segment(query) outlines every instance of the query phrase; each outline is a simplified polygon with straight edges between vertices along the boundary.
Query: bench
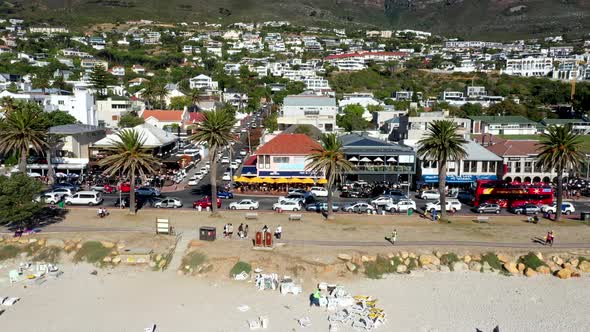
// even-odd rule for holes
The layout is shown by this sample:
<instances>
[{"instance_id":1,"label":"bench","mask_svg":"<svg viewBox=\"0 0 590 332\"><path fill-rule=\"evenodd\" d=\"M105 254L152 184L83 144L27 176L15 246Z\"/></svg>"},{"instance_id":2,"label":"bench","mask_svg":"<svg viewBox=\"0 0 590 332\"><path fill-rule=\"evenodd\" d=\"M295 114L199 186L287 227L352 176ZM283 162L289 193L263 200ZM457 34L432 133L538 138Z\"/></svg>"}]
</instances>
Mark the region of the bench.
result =
<instances>
[{"instance_id":1,"label":"bench","mask_svg":"<svg viewBox=\"0 0 590 332\"><path fill-rule=\"evenodd\" d=\"M477 222L480 223L488 223L490 219L489 218L488 216L478 216L476 219Z\"/></svg>"},{"instance_id":2,"label":"bench","mask_svg":"<svg viewBox=\"0 0 590 332\"><path fill-rule=\"evenodd\" d=\"M289 217L288 221L301 221L303 216L301 215L303 214L290 214Z\"/></svg>"},{"instance_id":3,"label":"bench","mask_svg":"<svg viewBox=\"0 0 590 332\"><path fill-rule=\"evenodd\" d=\"M156 218L156 234L162 234L173 235L174 233L173 227L171 227L168 219L158 218Z\"/></svg>"},{"instance_id":4,"label":"bench","mask_svg":"<svg viewBox=\"0 0 590 332\"><path fill-rule=\"evenodd\" d=\"M256 213L248 213L245 215L245 219L248 220L257 220L258 218L258 214Z\"/></svg>"}]
</instances>

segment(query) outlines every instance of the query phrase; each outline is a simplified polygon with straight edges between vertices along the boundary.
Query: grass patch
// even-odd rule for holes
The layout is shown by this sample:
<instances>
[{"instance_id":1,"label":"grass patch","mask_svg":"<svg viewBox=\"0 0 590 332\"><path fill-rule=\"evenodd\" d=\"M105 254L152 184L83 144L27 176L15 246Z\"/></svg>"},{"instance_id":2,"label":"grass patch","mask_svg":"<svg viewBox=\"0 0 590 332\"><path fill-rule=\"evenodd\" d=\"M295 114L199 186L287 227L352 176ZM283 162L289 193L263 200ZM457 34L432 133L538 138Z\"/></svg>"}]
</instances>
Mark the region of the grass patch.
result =
<instances>
[{"instance_id":1,"label":"grass patch","mask_svg":"<svg viewBox=\"0 0 590 332\"><path fill-rule=\"evenodd\" d=\"M442 255L440 259L441 264L449 267L452 272L453 270L453 266L452 268L453 263L460 261L459 257L454 253L447 253L443 255Z\"/></svg>"},{"instance_id":2,"label":"grass patch","mask_svg":"<svg viewBox=\"0 0 590 332\"><path fill-rule=\"evenodd\" d=\"M489 252L491 253L487 253L481 257L481 259L482 267L485 262L487 262L493 270L497 270L501 271L502 269L502 264L503 264L498 258L496 254Z\"/></svg>"},{"instance_id":3,"label":"grass patch","mask_svg":"<svg viewBox=\"0 0 590 332\"><path fill-rule=\"evenodd\" d=\"M528 254L519 258L518 263L521 263L525 265L525 266L534 270L541 266L546 266L546 264L533 253L529 252Z\"/></svg>"},{"instance_id":4,"label":"grass patch","mask_svg":"<svg viewBox=\"0 0 590 332\"><path fill-rule=\"evenodd\" d=\"M36 255L35 254L41 247L36 244L38 243L29 243L22 247L21 252L25 252L29 257L32 256Z\"/></svg>"},{"instance_id":5,"label":"grass patch","mask_svg":"<svg viewBox=\"0 0 590 332\"><path fill-rule=\"evenodd\" d=\"M239 261L231 268L229 275L233 278L236 275L241 274L239 273L245 272L249 274L252 270L252 268L250 264L245 262Z\"/></svg>"},{"instance_id":6,"label":"grass patch","mask_svg":"<svg viewBox=\"0 0 590 332\"><path fill-rule=\"evenodd\" d=\"M383 274L387 274L396 272L397 265L402 262L399 260L389 259L382 256L377 256L375 261L366 262L364 263L365 273L366 276L371 279L382 279Z\"/></svg>"},{"instance_id":7,"label":"grass patch","mask_svg":"<svg viewBox=\"0 0 590 332\"><path fill-rule=\"evenodd\" d=\"M579 263L583 263L581 262L586 261L590 262L590 259L586 257L580 256L578 257Z\"/></svg>"},{"instance_id":8,"label":"grass patch","mask_svg":"<svg viewBox=\"0 0 590 332\"><path fill-rule=\"evenodd\" d=\"M183 257L181 266L182 266L185 270L188 265L188 269L192 269L195 270L195 269L206 261L206 255L200 252L196 251L190 253Z\"/></svg>"},{"instance_id":9,"label":"grass patch","mask_svg":"<svg viewBox=\"0 0 590 332\"><path fill-rule=\"evenodd\" d=\"M11 245L8 245L0 247L0 261L6 260L9 259L14 258L18 255L19 251L20 251L18 247Z\"/></svg>"},{"instance_id":10,"label":"grass patch","mask_svg":"<svg viewBox=\"0 0 590 332\"><path fill-rule=\"evenodd\" d=\"M96 241L90 241L84 243L74 256L73 261L77 263L83 261L94 264L102 265L102 260L106 257L111 253L111 249L104 247L100 242Z\"/></svg>"},{"instance_id":11,"label":"grass patch","mask_svg":"<svg viewBox=\"0 0 590 332\"><path fill-rule=\"evenodd\" d=\"M53 246L49 246L51 247L46 247L39 250L33 258L34 261L41 262L45 262L55 264L59 262L61 256L62 250L61 248Z\"/></svg>"}]
</instances>

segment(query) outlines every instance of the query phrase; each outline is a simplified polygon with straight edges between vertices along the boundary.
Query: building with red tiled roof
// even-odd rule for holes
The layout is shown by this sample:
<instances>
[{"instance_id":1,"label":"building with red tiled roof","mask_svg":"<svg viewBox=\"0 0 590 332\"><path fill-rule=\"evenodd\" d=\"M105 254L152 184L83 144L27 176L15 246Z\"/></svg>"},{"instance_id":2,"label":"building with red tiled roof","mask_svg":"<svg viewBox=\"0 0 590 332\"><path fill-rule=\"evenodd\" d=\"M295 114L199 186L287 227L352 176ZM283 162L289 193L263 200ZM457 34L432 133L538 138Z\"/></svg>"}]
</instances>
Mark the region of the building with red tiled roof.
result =
<instances>
[{"instance_id":1,"label":"building with red tiled roof","mask_svg":"<svg viewBox=\"0 0 590 332\"><path fill-rule=\"evenodd\" d=\"M190 124L194 124L202 122L205 120L205 117L203 113L201 112L189 112L188 115L189 115L188 122Z\"/></svg>"},{"instance_id":2,"label":"building with red tiled roof","mask_svg":"<svg viewBox=\"0 0 590 332\"><path fill-rule=\"evenodd\" d=\"M537 161L539 146L537 140L504 140L496 141L492 140L492 144L488 145L486 148L503 159L503 179L507 181L536 183L541 182L550 182L555 181L558 173L554 170L543 169Z\"/></svg>"},{"instance_id":3,"label":"building with red tiled roof","mask_svg":"<svg viewBox=\"0 0 590 332\"><path fill-rule=\"evenodd\" d=\"M163 128L164 126L177 124L181 129L187 124L189 119L188 112L185 110L145 110L140 113L140 115L145 121L145 122L153 125L159 128Z\"/></svg>"},{"instance_id":4,"label":"building with red tiled roof","mask_svg":"<svg viewBox=\"0 0 590 332\"><path fill-rule=\"evenodd\" d=\"M304 134L279 134L254 152L256 159L256 175L263 177L313 178L323 177L318 174L312 174L305 169L308 162L306 159L316 149L321 148L320 144ZM250 175L254 175L253 168L249 167L248 171Z\"/></svg>"}]
</instances>

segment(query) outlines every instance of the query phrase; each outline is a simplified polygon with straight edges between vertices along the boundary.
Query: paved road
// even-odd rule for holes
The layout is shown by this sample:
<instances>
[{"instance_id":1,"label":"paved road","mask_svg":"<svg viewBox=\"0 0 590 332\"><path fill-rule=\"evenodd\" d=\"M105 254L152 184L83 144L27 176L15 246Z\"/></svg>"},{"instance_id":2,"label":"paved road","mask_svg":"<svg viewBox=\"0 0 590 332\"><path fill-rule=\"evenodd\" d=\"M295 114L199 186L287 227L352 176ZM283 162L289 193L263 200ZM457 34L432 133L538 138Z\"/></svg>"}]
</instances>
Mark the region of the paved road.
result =
<instances>
[{"instance_id":1,"label":"paved road","mask_svg":"<svg viewBox=\"0 0 590 332\"><path fill-rule=\"evenodd\" d=\"M530 243L509 243L487 242L455 241L396 241L395 246L404 247L441 247L445 246L454 247L479 247L502 248L521 248L526 249L531 248L551 248L530 240ZM333 241L311 240L282 240L278 242L296 245L300 245L336 247L392 247L392 244L384 240L380 241ZM590 243L555 243L552 248L561 249L590 249Z\"/></svg>"}]
</instances>

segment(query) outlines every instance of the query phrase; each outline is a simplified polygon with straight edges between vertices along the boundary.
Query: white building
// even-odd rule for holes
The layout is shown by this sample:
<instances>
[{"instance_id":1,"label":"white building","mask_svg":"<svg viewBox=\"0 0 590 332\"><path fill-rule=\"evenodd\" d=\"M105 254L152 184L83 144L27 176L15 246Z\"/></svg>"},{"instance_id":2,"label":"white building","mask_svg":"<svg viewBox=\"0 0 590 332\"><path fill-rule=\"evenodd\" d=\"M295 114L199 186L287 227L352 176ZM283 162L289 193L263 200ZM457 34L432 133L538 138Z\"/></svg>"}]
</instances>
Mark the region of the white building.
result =
<instances>
[{"instance_id":1,"label":"white building","mask_svg":"<svg viewBox=\"0 0 590 332\"><path fill-rule=\"evenodd\" d=\"M317 78L307 78L303 79L303 83L306 85L307 89L314 90L326 90L330 89L329 82L329 81L325 79L320 77L315 77Z\"/></svg>"},{"instance_id":2,"label":"white building","mask_svg":"<svg viewBox=\"0 0 590 332\"><path fill-rule=\"evenodd\" d=\"M283 104L282 113L277 121L282 130L291 125L297 125L304 124L313 125L323 132L332 132L337 129L336 122L336 118L338 110L335 99L327 96L320 96L301 94L303 95L290 95L285 98Z\"/></svg>"},{"instance_id":3,"label":"white building","mask_svg":"<svg viewBox=\"0 0 590 332\"><path fill-rule=\"evenodd\" d=\"M133 110L131 101L127 99L118 99L108 98L105 100L97 100L96 103L97 114L98 124L99 127L114 128L118 128L118 123L121 117L126 114Z\"/></svg>"},{"instance_id":4,"label":"white building","mask_svg":"<svg viewBox=\"0 0 590 332\"><path fill-rule=\"evenodd\" d=\"M424 138L428 133L429 124L433 123L434 121L445 120L449 120L455 122L458 126L458 134L464 136L469 134L471 129L471 120L463 118L449 117L447 112L431 112L427 113L420 113L420 116L407 118L407 133L402 133L405 144L414 147L420 139Z\"/></svg>"},{"instance_id":5,"label":"white building","mask_svg":"<svg viewBox=\"0 0 590 332\"><path fill-rule=\"evenodd\" d=\"M538 124L522 116L471 116L472 124L472 128L471 132L474 134L510 135L533 135L538 133Z\"/></svg>"},{"instance_id":6,"label":"white building","mask_svg":"<svg viewBox=\"0 0 590 332\"><path fill-rule=\"evenodd\" d=\"M202 89L216 91L218 90L218 82L213 80L212 78L203 74L197 76L190 79L189 80L189 84L191 89Z\"/></svg>"},{"instance_id":7,"label":"white building","mask_svg":"<svg viewBox=\"0 0 590 332\"><path fill-rule=\"evenodd\" d=\"M93 93L85 86L74 86L73 93L69 95L55 94L50 94L48 99L46 100L45 109L49 111L58 110L67 112L73 116L82 124L95 126L98 125L97 115L95 105L95 99Z\"/></svg>"},{"instance_id":8,"label":"white building","mask_svg":"<svg viewBox=\"0 0 590 332\"><path fill-rule=\"evenodd\" d=\"M527 77L543 77L547 76L553 69L553 62L552 58L546 57L539 57L528 56L518 59L508 59L506 64L506 68L501 71L502 74Z\"/></svg>"}]
</instances>

